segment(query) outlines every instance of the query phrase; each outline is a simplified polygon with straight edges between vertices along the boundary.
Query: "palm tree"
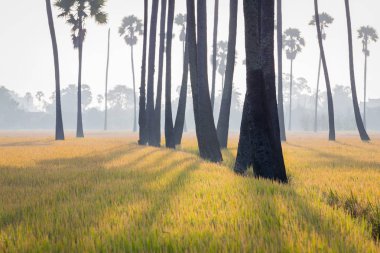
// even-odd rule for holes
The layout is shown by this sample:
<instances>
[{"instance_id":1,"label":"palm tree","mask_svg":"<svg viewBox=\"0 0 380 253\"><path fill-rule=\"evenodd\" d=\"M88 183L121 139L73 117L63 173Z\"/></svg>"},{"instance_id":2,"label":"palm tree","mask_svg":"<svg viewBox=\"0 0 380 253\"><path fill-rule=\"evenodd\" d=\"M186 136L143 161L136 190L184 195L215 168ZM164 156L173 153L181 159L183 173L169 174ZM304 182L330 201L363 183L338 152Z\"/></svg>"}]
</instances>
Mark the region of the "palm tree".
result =
<instances>
[{"instance_id":1,"label":"palm tree","mask_svg":"<svg viewBox=\"0 0 380 253\"><path fill-rule=\"evenodd\" d=\"M233 84L234 70L235 66L236 48L237 26L238 4L238 0L230 0L230 15L229 32L229 36L227 52L226 81L223 89L221 105L217 127L218 138L221 148L227 148L230 116L231 102L232 98Z\"/></svg>"},{"instance_id":2,"label":"palm tree","mask_svg":"<svg viewBox=\"0 0 380 253\"><path fill-rule=\"evenodd\" d=\"M186 28L187 16L186 14L182 14L180 13L175 17L174 22L177 25L181 28L181 30L179 38L180 42L182 42L183 50L183 58L185 54L186 34Z\"/></svg>"},{"instance_id":3,"label":"palm tree","mask_svg":"<svg viewBox=\"0 0 380 253\"><path fill-rule=\"evenodd\" d=\"M197 27L195 24L195 5L194 0L187 0L187 33L189 53L190 74L192 90L194 114L199 152L202 158L215 162L221 162L223 158L220 149L217 137L212 109L207 77L207 20L206 1L202 0L198 0L197 3L198 14Z\"/></svg>"},{"instance_id":4,"label":"palm tree","mask_svg":"<svg viewBox=\"0 0 380 253\"><path fill-rule=\"evenodd\" d=\"M82 76L82 60L83 44L87 31L85 27L85 21L90 17L94 18L95 22L99 24L107 24L107 14L103 10L106 0L57 0L55 4L61 12L58 16L66 19L66 22L72 26L72 35L71 35L73 42L74 48L78 50L79 63L78 80L78 92L77 115L77 131L76 135L79 139L84 137L83 129L82 116L81 96Z\"/></svg>"},{"instance_id":5,"label":"palm tree","mask_svg":"<svg viewBox=\"0 0 380 253\"><path fill-rule=\"evenodd\" d=\"M274 50L274 0L244 0L245 33L246 41L247 92L245 98L243 115L237 157L235 167L235 172L242 174L246 172L249 166L253 166L254 172L257 177L261 177L286 183L287 179L281 144L277 105L276 100Z\"/></svg>"},{"instance_id":6,"label":"palm tree","mask_svg":"<svg viewBox=\"0 0 380 253\"><path fill-rule=\"evenodd\" d=\"M351 87L352 95L354 110L355 118L358 130L362 141L369 141L370 139L367 133L363 123L359 107L356 88L355 72L354 65L353 44L352 37L353 37L352 33L352 29L351 18L349 0L345 0L346 17L347 21L348 38L349 50L349 63L350 71Z\"/></svg>"},{"instance_id":7,"label":"palm tree","mask_svg":"<svg viewBox=\"0 0 380 253\"><path fill-rule=\"evenodd\" d=\"M214 9L214 21L213 40L213 45L212 64L213 67L212 72L212 84L211 99L212 107L214 110L215 97L216 81L217 61L217 48L218 34L218 30L219 10L219 0L215 0Z\"/></svg>"},{"instance_id":8,"label":"palm tree","mask_svg":"<svg viewBox=\"0 0 380 253\"><path fill-rule=\"evenodd\" d=\"M218 72L221 76L222 79L221 86L222 91L224 88L224 81L226 69L227 62L228 46L228 42L226 41L219 41L217 45L216 64Z\"/></svg>"},{"instance_id":9,"label":"palm tree","mask_svg":"<svg viewBox=\"0 0 380 253\"><path fill-rule=\"evenodd\" d=\"M280 129L281 139L282 141L286 141L285 119L284 114L283 92L283 81L282 77L283 69L282 63L283 63L282 40L283 27L282 22L282 0L277 0L277 22L276 26L277 32L277 43L278 65L278 105L279 117Z\"/></svg>"},{"instance_id":10,"label":"palm tree","mask_svg":"<svg viewBox=\"0 0 380 253\"><path fill-rule=\"evenodd\" d=\"M109 67L110 47L110 28L108 31L108 43L107 52L106 75L105 88L105 92L104 96L105 104L104 103L105 109L104 128L105 132L106 131L108 127L108 85Z\"/></svg>"},{"instance_id":11,"label":"palm tree","mask_svg":"<svg viewBox=\"0 0 380 253\"><path fill-rule=\"evenodd\" d=\"M46 0L46 7L49 27L51 38L53 50L54 59L55 73L55 80L56 110L56 116L55 139L58 140L63 140L65 139L63 126L62 114L61 103L60 80L59 58L57 42L56 37L53 17L52 12L51 4L50 0Z\"/></svg>"},{"instance_id":12,"label":"palm tree","mask_svg":"<svg viewBox=\"0 0 380 253\"><path fill-rule=\"evenodd\" d=\"M174 129L172 116L171 95L171 68L172 46L173 30L174 18L175 4L175 0L169 0L168 7L167 33L166 56L166 80L165 103L165 131L166 147L174 149L176 145L174 135Z\"/></svg>"},{"instance_id":13,"label":"palm tree","mask_svg":"<svg viewBox=\"0 0 380 253\"><path fill-rule=\"evenodd\" d=\"M137 132L137 109L136 86L135 78L134 55L134 46L137 44L138 40L138 36L143 34L143 26L142 21L135 16L133 15L129 15L131 16L126 17L122 20L122 24L119 29L119 32L120 36L124 36L124 39L127 45L130 46L131 50L131 61L133 81L134 101L134 115L133 132Z\"/></svg>"},{"instance_id":14,"label":"palm tree","mask_svg":"<svg viewBox=\"0 0 380 253\"><path fill-rule=\"evenodd\" d=\"M319 21L322 38L322 40L326 40L327 35L326 32L326 28L327 28L333 23L334 19L328 14L324 12L320 14L319 15ZM317 132L318 130L318 107L319 95L320 75L321 72L322 58L320 54L318 72L317 80L317 84L315 101L315 105L314 126L314 131ZM316 15L313 15L312 19L309 23L309 25L314 26L316 26L317 22L316 21Z\"/></svg>"},{"instance_id":15,"label":"palm tree","mask_svg":"<svg viewBox=\"0 0 380 253\"><path fill-rule=\"evenodd\" d=\"M318 0L314 0L315 14L314 16L316 28L317 28L318 39L320 50L320 55L323 65L324 72L326 85L327 97L328 104L329 126L329 140L331 141L335 141L335 131L334 110L333 101L330 81L326 58L324 49L323 44L323 35L321 27L325 26L322 20L320 20L320 16L318 8ZM327 17L323 19L328 21L331 23L332 21L325 15ZM317 87L317 91L318 89L320 87Z\"/></svg>"},{"instance_id":16,"label":"palm tree","mask_svg":"<svg viewBox=\"0 0 380 253\"><path fill-rule=\"evenodd\" d=\"M362 26L358 31L358 38L362 40L363 48L362 50L365 58L364 73L364 109L363 118L365 128L366 126L366 110L367 90L367 69L368 57L370 56L370 52L368 48L368 45L372 42L377 42L378 38L377 32L376 31L373 27L367 26Z\"/></svg>"},{"instance_id":17,"label":"palm tree","mask_svg":"<svg viewBox=\"0 0 380 253\"><path fill-rule=\"evenodd\" d=\"M146 145L148 140L147 137L147 132L148 128L147 124L146 103L146 68L147 44L148 16L148 0L144 0L144 24L143 47L142 57L141 76L140 88L139 105L139 137L138 144L141 145Z\"/></svg>"},{"instance_id":18,"label":"palm tree","mask_svg":"<svg viewBox=\"0 0 380 253\"><path fill-rule=\"evenodd\" d=\"M283 49L285 49L288 60L290 60L291 65L290 72L290 92L289 113L289 120L288 129L291 130L292 126L292 93L293 73L293 62L296 58L298 54L298 53L302 52L302 47L306 46L305 45L305 41L303 37L302 38L301 33L298 29L294 28L289 28L284 32L283 37Z\"/></svg>"}]
</instances>

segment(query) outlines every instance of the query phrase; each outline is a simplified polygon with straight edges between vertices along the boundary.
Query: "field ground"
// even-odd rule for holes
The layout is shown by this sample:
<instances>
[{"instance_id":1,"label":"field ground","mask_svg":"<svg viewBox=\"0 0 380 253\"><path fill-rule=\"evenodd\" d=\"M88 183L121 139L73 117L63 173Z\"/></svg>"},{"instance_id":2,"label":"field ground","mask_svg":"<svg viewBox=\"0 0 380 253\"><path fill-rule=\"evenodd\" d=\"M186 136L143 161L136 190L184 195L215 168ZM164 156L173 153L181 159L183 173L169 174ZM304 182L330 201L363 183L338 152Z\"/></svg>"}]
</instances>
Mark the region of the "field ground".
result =
<instances>
[{"instance_id":1,"label":"field ground","mask_svg":"<svg viewBox=\"0 0 380 253\"><path fill-rule=\"evenodd\" d=\"M232 137L231 149L224 151L225 161L218 166L198 159L195 138L187 135L180 151L174 151L136 146L136 136L120 133L106 135L93 133L84 140L69 138L64 142L55 142L45 133L2 133L0 135L0 252L78 252L85 251L118 252L122 251L135 252L312 252L380 252L380 244L376 240L380 222L380 134L371 143L361 143L356 136L345 134L336 142L327 142L326 137L307 134L292 135L284 146L285 159L290 177L290 185L284 185L256 179L251 176L241 177L234 174L232 170L237 144L237 136Z\"/></svg>"}]
</instances>

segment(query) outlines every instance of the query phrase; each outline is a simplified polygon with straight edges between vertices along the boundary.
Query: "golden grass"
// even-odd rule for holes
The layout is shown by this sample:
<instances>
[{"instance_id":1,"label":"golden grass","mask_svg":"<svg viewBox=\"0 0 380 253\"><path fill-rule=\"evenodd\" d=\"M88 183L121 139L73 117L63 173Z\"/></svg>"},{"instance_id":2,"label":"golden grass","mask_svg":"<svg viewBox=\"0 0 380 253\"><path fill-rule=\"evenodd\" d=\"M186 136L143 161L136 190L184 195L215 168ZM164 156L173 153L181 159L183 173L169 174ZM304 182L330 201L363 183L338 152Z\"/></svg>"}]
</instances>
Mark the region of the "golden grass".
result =
<instances>
[{"instance_id":1,"label":"golden grass","mask_svg":"<svg viewBox=\"0 0 380 253\"><path fill-rule=\"evenodd\" d=\"M44 252L49 251L62 252L119 252L123 251L134 252L328 252L380 252L380 246L371 238L371 229L365 219L354 219L342 209L329 206L326 197L331 191L342 197L355 195L360 203L380 204L380 137L370 143L362 143L355 137L345 136L335 143L325 141L324 137L307 135L291 136L284 148L285 157L291 180L288 186L252 178L236 176L231 170L236 152L237 136L232 136L231 149L224 151L225 163L217 165L203 161L197 157L196 142L192 136L187 136L180 151L140 147L134 144L136 137L120 135L92 136L83 140L71 138L64 142L56 142L42 134L34 137L0 137L0 251L11 252Z\"/></svg>"}]
</instances>

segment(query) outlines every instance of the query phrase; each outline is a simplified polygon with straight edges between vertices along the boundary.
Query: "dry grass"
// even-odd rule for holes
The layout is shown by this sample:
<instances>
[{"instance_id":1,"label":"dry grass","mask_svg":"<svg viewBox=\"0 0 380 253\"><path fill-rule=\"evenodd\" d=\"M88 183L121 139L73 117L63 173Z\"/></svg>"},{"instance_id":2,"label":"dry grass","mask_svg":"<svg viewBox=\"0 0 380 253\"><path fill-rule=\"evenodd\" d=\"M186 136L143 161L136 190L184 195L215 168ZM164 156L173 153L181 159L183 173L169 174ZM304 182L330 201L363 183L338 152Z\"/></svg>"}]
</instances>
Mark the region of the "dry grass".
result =
<instances>
[{"instance_id":1,"label":"dry grass","mask_svg":"<svg viewBox=\"0 0 380 253\"><path fill-rule=\"evenodd\" d=\"M170 151L165 149L143 148L134 144L136 137L120 134L103 136L94 134L83 140L70 139L57 143L43 133L36 135L18 133L18 137L0 137L0 251L11 252L44 252L48 251L63 252L93 251L114 252L126 251L133 252L243 252L380 252L380 247L373 239L370 225L365 216L353 217L344 207L345 201L354 195L358 206L380 206L380 137L370 143L363 143L350 136L341 137L339 142L331 143L320 137L304 135L290 137L290 141L284 145L286 162L291 179L290 185L283 185L253 178L236 176L231 170L236 152L237 138L232 138L231 149L224 151L225 163L218 165L205 162L196 157L196 142L190 135L186 138L181 151ZM336 195L336 202L331 203L331 191Z\"/></svg>"}]
</instances>

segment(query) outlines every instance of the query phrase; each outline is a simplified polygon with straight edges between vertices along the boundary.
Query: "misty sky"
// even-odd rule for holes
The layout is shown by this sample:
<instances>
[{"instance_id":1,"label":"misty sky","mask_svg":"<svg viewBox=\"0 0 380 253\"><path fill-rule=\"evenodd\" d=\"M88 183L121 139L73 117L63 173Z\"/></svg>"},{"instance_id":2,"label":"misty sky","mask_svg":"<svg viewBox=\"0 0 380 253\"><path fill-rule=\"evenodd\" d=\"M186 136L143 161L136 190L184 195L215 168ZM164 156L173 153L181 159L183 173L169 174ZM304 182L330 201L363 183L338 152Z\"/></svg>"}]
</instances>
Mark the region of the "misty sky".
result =
<instances>
[{"instance_id":1,"label":"misty sky","mask_svg":"<svg viewBox=\"0 0 380 253\"><path fill-rule=\"evenodd\" d=\"M22 94L28 91L34 92L41 90L50 96L54 89L54 70L50 36L48 27L44 0L20 0L18 1L5 1L2 5L2 13L0 17L0 86L5 86ZM108 0L106 11L109 13L109 24L104 26L95 25L92 21L88 22L88 31L84 46L84 62L83 83L91 85L94 95L104 93L107 35L107 28L111 28L112 35L111 40L110 87L120 84L132 87L132 82L130 59L130 51L118 34L118 28L123 17L132 14L143 18L143 2L138 0ZM284 30L289 27L299 28L306 41L306 47L296 60L294 66L294 77L304 77L309 81L309 85L315 91L319 51L316 36L316 28L308 24L314 12L312 0L284 0ZM327 31L328 35L325 47L332 85L341 84L349 87L349 81L347 32L344 5L344 0L320 0L320 12L324 11L335 17L335 22ZM361 42L357 39L357 29L363 25L370 25L380 32L380 18L378 12L380 8L380 0L351 0L352 18L353 23L356 76L359 96L363 101L363 58ZM75 84L77 79L77 52L73 48L70 36L70 27L61 19L55 19L56 28L60 57L62 89L69 84ZM371 55L369 59L368 80L368 90L369 98L380 98L380 43L370 45ZM244 33L242 5L243 1L239 0L239 16L237 47L238 57L234 82L238 90L245 92L245 67L241 64L245 57L244 52ZM181 45L176 35L173 46L173 81L174 91L180 84L182 68ZM220 0L220 11L219 40L226 40L228 36L229 0ZM136 69L140 70L141 62L141 52L142 38L135 50ZM184 13L186 0L176 0L176 13ZM209 33L209 55L211 50L212 15L209 15L208 25ZM213 14L214 1L208 0L208 13ZM284 73L289 71L289 64L284 56ZM178 36L180 28L175 25L174 31ZM139 70L136 77L139 85L140 76ZM216 83L220 90L220 75ZM324 82L320 85L324 87Z\"/></svg>"}]
</instances>

